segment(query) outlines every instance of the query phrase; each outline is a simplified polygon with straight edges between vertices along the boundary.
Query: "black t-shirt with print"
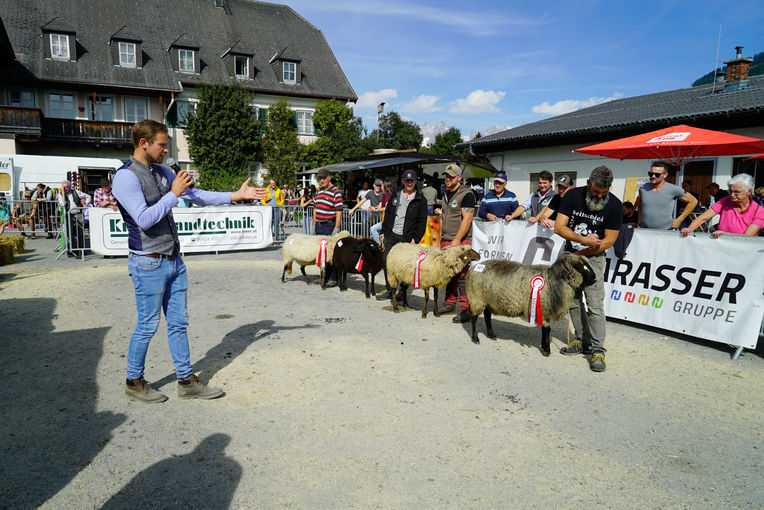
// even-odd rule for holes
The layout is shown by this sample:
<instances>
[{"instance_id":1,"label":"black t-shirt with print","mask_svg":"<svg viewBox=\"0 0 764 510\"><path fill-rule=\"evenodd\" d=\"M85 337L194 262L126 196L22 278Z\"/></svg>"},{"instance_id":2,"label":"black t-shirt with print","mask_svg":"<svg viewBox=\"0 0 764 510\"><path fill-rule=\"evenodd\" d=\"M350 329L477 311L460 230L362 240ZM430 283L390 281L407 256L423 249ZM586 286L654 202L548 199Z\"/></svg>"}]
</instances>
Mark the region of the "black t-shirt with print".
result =
<instances>
[{"instance_id":1,"label":"black t-shirt with print","mask_svg":"<svg viewBox=\"0 0 764 510\"><path fill-rule=\"evenodd\" d=\"M608 193L609 200L603 209L595 212L588 209L585 199L588 187L582 186L568 191L562 199L557 213L568 216L569 220L567 226L577 234L584 236L595 234L603 240L605 230L620 230L622 223L622 203L614 194ZM572 252L587 249L587 246L574 242L566 241L566 250Z\"/></svg>"}]
</instances>

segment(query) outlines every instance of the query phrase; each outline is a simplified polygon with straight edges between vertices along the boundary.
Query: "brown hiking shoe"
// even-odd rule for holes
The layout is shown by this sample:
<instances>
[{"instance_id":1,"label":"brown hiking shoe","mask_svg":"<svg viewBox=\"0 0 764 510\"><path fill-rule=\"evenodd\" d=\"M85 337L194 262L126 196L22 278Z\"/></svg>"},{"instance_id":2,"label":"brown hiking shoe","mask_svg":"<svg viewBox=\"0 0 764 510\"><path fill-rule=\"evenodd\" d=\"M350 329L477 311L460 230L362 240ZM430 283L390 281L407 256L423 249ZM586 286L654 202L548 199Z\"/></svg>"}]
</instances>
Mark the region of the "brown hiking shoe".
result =
<instances>
[{"instance_id":1,"label":"brown hiking shoe","mask_svg":"<svg viewBox=\"0 0 764 510\"><path fill-rule=\"evenodd\" d=\"M149 403L157 403L166 401L168 397L162 393L152 388L150 384L142 377L138 379L126 379L125 393L132 398L141 401Z\"/></svg>"},{"instance_id":2,"label":"brown hiking shoe","mask_svg":"<svg viewBox=\"0 0 764 510\"><path fill-rule=\"evenodd\" d=\"M222 389L218 388L207 387L194 373L187 378L178 380L178 397L184 399L213 399L222 396L224 393Z\"/></svg>"}]
</instances>

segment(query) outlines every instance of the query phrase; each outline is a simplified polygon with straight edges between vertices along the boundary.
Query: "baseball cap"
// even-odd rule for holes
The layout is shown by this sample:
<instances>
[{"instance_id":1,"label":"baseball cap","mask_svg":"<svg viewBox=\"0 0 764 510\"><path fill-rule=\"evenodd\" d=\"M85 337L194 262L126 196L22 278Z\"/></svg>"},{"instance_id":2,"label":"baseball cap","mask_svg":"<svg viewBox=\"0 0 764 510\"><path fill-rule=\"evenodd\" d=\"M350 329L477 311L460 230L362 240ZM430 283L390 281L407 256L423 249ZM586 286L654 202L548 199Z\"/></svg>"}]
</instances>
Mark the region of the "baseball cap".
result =
<instances>
[{"instance_id":1,"label":"baseball cap","mask_svg":"<svg viewBox=\"0 0 764 510\"><path fill-rule=\"evenodd\" d=\"M557 179L557 184L565 187L569 187L573 184L571 179L569 175L566 174L561 176Z\"/></svg>"},{"instance_id":2,"label":"baseball cap","mask_svg":"<svg viewBox=\"0 0 764 510\"><path fill-rule=\"evenodd\" d=\"M494 180L497 181L503 182L507 182L507 177L505 172L497 172L495 175Z\"/></svg>"},{"instance_id":3,"label":"baseball cap","mask_svg":"<svg viewBox=\"0 0 764 510\"><path fill-rule=\"evenodd\" d=\"M378 178L374 181L374 185L377 185L382 186L383 184L383 183L382 179Z\"/></svg>"},{"instance_id":4,"label":"baseball cap","mask_svg":"<svg viewBox=\"0 0 764 510\"><path fill-rule=\"evenodd\" d=\"M461 175L461 172L459 166L453 163L450 164L445 167L445 174L451 177L455 177Z\"/></svg>"},{"instance_id":5,"label":"baseball cap","mask_svg":"<svg viewBox=\"0 0 764 510\"><path fill-rule=\"evenodd\" d=\"M413 170L409 169L404 171L401 178L403 180L417 180L418 178L416 172Z\"/></svg>"},{"instance_id":6,"label":"baseball cap","mask_svg":"<svg viewBox=\"0 0 764 510\"><path fill-rule=\"evenodd\" d=\"M328 177L330 173L327 168L323 167L318 170L317 174L319 178L323 178Z\"/></svg>"}]
</instances>

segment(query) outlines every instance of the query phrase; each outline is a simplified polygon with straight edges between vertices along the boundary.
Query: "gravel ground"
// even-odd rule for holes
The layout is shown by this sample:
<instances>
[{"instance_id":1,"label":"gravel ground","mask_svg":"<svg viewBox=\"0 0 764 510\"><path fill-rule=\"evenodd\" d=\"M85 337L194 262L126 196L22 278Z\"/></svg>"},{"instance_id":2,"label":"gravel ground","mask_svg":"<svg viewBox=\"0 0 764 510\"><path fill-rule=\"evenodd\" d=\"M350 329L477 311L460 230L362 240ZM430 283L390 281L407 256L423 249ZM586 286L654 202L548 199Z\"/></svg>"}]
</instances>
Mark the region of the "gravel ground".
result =
<instances>
[{"instance_id":1,"label":"gravel ground","mask_svg":"<svg viewBox=\"0 0 764 510\"><path fill-rule=\"evenodd\" d=\"M556 354L565 341L567 324L553 325L553 356L544 359L539 352L540 332L518 321L495 316L496 342L482 335L479 347L469 342L468 327L453 325L449 316L423 319L415 309L393 314L389 304L363 298L363 279L352 278L349 292L304 285L298 269L281 285L280 249L185 257L188 270L191 357L201 378L225 389L226 397L211 401L182 401L175 397L174 376L163 321L148 353L146 377L171 397L166 403L149 405L129 400L124 394L125 352L137 316L125 258L55 259L53 241L36 240L14 265L0 267L0 368L1 374L0 508L453 508L764 508L764 410L759 400L764 373L761 349L731 362L729 347L618 322L608 321L608 371L592 374L585 359ZM415 308L422 306L421 290L408 301ZM318 270L307 269L315 283Z\"/></svg>"}]
</instances>

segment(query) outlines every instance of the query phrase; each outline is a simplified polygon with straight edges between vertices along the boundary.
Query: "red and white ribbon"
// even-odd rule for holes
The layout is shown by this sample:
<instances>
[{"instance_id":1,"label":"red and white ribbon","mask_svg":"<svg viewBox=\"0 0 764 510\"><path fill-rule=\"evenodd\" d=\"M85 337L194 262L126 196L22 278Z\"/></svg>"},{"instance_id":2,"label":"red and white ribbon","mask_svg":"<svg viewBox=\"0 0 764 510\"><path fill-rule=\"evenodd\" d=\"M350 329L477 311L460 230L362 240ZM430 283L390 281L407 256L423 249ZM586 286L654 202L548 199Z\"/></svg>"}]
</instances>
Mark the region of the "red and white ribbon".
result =
<instances>
[{"instance_id":1,"label":"red and white ribbon","mask_svg":"<svg viewBox=\"0 0 764 510\"><path fill-rule=\"evenodd\" d=\"M359 273L361 272L363 265L363 256L362 253L359 257L357 264L355 266L355 271Z\"/></svg>"},{"instance_id":2,"label":"red and white ribbon","mask_svg":"<svg viewBox=\"0 0 764 510\"><path fill-rule=\"evenodd\" d=\"M421 252L418 257L415 268L414 282L414 288L419 290L420 286L420 278L421 264L426 257L428 252Z\"/></svg>"},{"instance_id":3,"label":"red and white ribbon","mask_svg":"<svg viewBox=\"0 0 764 510\"><path fill-rule=\"evenodd\" d=\"M328 239L323 238L318 242L320 243L319 252L317 259L317 266L320 268L325 268L327 261L327 247Z\"/></svg>"},{"instance_id":4,"label":"red and white ribbon","mask_svg":"<svg viewBox=\"0 0 764 510\"><path fill-rule=\"evenodd\" d=\"M540 290L544 288L545 281L542 275L536 275L530 281L530 285L532 289L529 305L529 321L532 325L536 325L540 326L543 325L542 318L542 310L540 296Z\"/></svg>"}]
</instances>

